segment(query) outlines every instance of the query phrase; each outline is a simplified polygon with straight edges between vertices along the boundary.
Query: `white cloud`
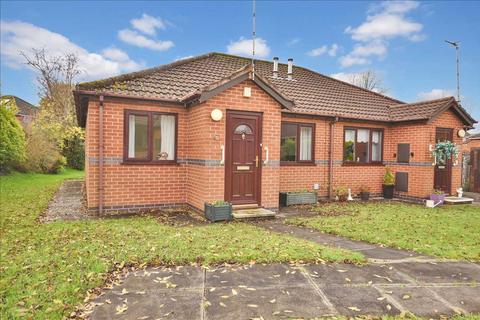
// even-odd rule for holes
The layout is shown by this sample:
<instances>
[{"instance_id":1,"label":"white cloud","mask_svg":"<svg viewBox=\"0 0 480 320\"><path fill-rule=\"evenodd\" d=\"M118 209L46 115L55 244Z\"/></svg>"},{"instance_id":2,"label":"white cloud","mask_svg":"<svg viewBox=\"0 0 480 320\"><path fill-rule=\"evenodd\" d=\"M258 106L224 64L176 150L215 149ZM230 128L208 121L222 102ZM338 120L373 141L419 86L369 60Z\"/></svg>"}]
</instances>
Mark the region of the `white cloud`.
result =
<instances>
[{"instance_id":1,"label":"white cloud","mask_svg":"<svg viewBox=\"0 0 480 320\"><path fill-rule=\"evenodd\" d=\"M10 67L15 67L20 68L25 66L24 59L20 54L21 51L28 55L32 48L39 49L44 49L48 57L63 55L65 53L72 53L78 56L79 62L79 67L82 72L80 79L84 80L89 79L104 78L126 72L134 71L143 68L144 64L130 59L126 53L118 49L109 48L100 53L90 52L76 44L72 42L66 37L62 35L32 24L19 21L6 21L2 20L0 23L1 37L1 44L0 42L2 60Z\"/></svg>"},{"instance_id":2,"label":"white cloud","mask_svg":"<svg viewBox=\"0 0 480 320\"><path fill-rule=\"evenodd\" d=\"M412 10L417 8L419 6L419 2L415 1L403 1L399 0L397 1L386 1L381 3L380 5L381 11L389 13L405 13Z\"/></svg>"},{"instance_id":3,"label":"white cloud","mask_svg":"<svg viewBox=\"0 0 480 320\"><path fill-rule=\"evenodd\" d=\"M349 73L341 72L339 73L335 73L330 75L330 77L346 82L351 83L354 81L355 77L357 77L362 73Z\"/></svg>"},{"instance_id":4,"label":"white cloud","mask_svg":"<svg viewBox=\"0 0 480 320\"><path fill-rule=\"evenodd\" d=\"M432 89L431 91L423 92L418 93L417 97L419 101L428 100L430 100L442 98L455 95L453 91L448 89Z\"/></svg>"},{"instance_id":5,"label":"white cloud","mask_svg":"<svg viewBox=\"0 0 480 320\"><path fill-rule=\"evenodd\" d=\"M341 57L340 56L339 61L342 67L348 67L356 65L364 65L369 64L372 62L370 60L362 57L359 57L350 55L346 55L346 56Z\"/></svg>"},{"instance_id":6,"label":"white cloud","mask_svg":"<svg viewBox=\"0 0 480 320\"><path fill-rule=\"evenodd\" d=\"M314 57L320 56L324 54L328 51L328 47L326 45L322 45L324 46L317 48L310 50L312 51L307 52L307 55Z\"/></svg>"},{"instance_id":7,"label":"white cloud","mask_svg":"<svg viewBox=\"0 0 480 320\"><path fill-rule=\"evenodd\" d=\"M306 53L308 55L313 57L317 57L322 55L326 53L330 56L336 56L338 48L339 48L337 44L332 44L331 46L325 45L322 46L311 50Z\"/></svg>"},{"instance_id":8,"label":"white cloud","mask_svg":"<svg viewBox=\"0 0 480 320\"><path fill-rule=\"evenodd\" d=\"M193 58L191 57L195 57L192 55L186 55L188 56L184 56L176 58L174 61L178 61Z\"/></svg>"},{"instance_id":9,"label":"white cloud","mask_svg":"<svg viewBox=\"0 0 480 320\"><path fill-rule=\"evenodd\" d=\"M118 38L124 42L138 47L145 48L158 51L166 51L174 46L173 42L169 40L164 41L151 39L144 36L133 30L127 29L123 29L118 32Z\"/></svg>"},{"instance_id":10,"label":"white cloud","mask_svg":"<svg viewBox=\"0 0 480 320\"><path fill-rule=\"evenodd\" d=\"M328 52L329 55L333 57L336 56L337 52L337 51L339 48L340 47L336 44L333 44L330 48Z\"/></svg>"},{"instance_id":11,"label":"white cloud","mask_svg":"<svg viewBox=\"0 0 480 320\"><path fill-rule=\"evenodd\" d=\"M155 17L149 15L144 13L141 18L136 19L132 19L130 22L133 27L134 28L148 35L153 36L156 34L156 29L162 29L162 30L166 29L166 24L161 18Z\"/></svg>"},{"instance_id":12,"label":"white cloud","mask_svg":"<svg viewBox=\"0 0 480 320\"><path fill-rule=\"evenodd\" d=\"M423 28L423 24L408 19L405 15L419 6L419 2L415 1L385 1L378 4L374 5L365 21L356 27L349 26L345 29L345 33L350 34L352 39L358 42L352 51L345 56L338 59L343 67L355 65L371 63L367 57L376 56L382 58L386 56L388 47L388 40L401 37L413 42L423 41L426 37L421 32Z\"/></svg>"},{"instance_id":13,"label":"white cloud","mask_svg":"<svg viewBox=\"0 0 480 320\"><path fill-rule=\"evenodd\" d=\"M289 46L289 47L294 45L300 42L302 40L299 38L294 38L292 39L287 42L287 46Z\"/></svg>"},{"instance_id":14,"label":"white cloud","mask_svg":"<svg viewBox=\"0 0 480 320\"><path fill-rule=\"evenodd\" d=\"M366 57L374 55L379 56L384 56L387 52L387 48L385 44L377 41L375 42L368 43L364 45L357 44L349 55L353 56L362 57Z\"/></svg>"},{"instance_id":15,"label":"white cloud","mask_svg":"<svg viewBox=\"0 0 480 320\"><path fill-rule=\"evenodd\" d=\"M233 54L247 56L252 56L253 43L251 39L246 39L242 36L238 41L230 43L227 47L227 51L229 54ZM255 55L261 57L265 57L269 56L270 52L270 48L267 44L266 40L260 38L256 38L255 43Z\"/></svg>"},{"instance_id":16,"label":"white cloud","mask_svg":"<svg viewBox=\"0 0 480 320\"><path fill-rule=\"evenodd\" d=\"M400 15L382 13L377 15L367 17L367 21L356 28L348 27L346 28L345 32L351 34L353 39L359 41L368 41L376 39L389 39L401 36L407 38L421 31L423 27L423 25L419 23L410 21Z\"/></svg>"}]
</instances>

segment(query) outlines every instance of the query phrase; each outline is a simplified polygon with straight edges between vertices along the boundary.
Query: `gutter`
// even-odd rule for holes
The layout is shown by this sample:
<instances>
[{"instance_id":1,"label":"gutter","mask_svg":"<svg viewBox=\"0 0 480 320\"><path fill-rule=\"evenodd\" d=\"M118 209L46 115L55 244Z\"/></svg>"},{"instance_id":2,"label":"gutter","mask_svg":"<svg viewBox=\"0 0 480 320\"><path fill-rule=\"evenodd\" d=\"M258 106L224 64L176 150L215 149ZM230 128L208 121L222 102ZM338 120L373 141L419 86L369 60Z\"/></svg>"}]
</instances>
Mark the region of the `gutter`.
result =
<instances>
[{"instance_id":1,"label":"gutter","mask_svg":"<svg viewBox=\"0 0 480 320\"><path fill-rule=\"evenodd\" d=\"M102 93L99 98L100 103L99 106L99 129L98 133L99 143L99 156L98 160L99 172L98 187L99 199L98 197L99 205L98 203L99 211L99 215L103 215L104 193L104 122L104 97Z\"/></svg>"},{"instance_id":2,"label":"gutter","mask_svg":"<svg viewBox=\"0 0 480 320\"><path fill-rule=\"evenodd\" d=\"M333 200L333 171L334 167L333 164L334 158L333 160L334 154L334 142L335 124L339 119L336 115L330 123L330 130L329 135L330 139L329 146L329 158L328 162L329 166L328 181L328 196L330 200Z\"/></svg>"}]
</instances>

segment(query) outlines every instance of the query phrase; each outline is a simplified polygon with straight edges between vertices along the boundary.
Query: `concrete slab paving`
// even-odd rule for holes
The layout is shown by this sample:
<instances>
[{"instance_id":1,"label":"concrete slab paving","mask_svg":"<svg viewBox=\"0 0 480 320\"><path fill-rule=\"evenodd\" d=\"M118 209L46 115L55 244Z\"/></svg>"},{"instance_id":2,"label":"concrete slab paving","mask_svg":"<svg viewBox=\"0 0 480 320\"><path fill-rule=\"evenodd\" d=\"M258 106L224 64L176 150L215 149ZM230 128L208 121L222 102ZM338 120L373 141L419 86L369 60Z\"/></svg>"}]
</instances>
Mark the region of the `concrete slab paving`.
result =
<instances>
[{"instance_id":1,"label":"concrete slab paving","mask_svg":"<svg viewBox=\"0 0 480 320\"><path fill-rule=\"evenodd\" d=\"M441 316L448 316L453 314L458 307L444 301L428 288L416 287L396 287L394 288L389 288L387 295L388 294L401 304L403 307L416 315L429 318L438 318Z\"/></svg>"},{"instance_id":2,"label":"concrete slab paving","mask_svg":"<svg viewBox=\"0 0 480 320\"><path fill-rule=\"evenodd\" d=\"M470 287L435 287L429 288L434 292L449 302L453 305L461 308L467 312L478 312L480 304L480 286L472 286Z\"/></svg>"},{"instance_id":3,"label":"concrete slab paving","mask_svg":"<svg viewBox=\"0 0 480 320\"><path fill-rule=\"evenodd\" d=\"M319 286L333 284L340 284L344 285L355 284L359 285L384 284L389 284L393 283L400 284L408 284L411 282L396 271L392 266L386 265L362 265L340 264L314 264L305 266L305 268L313 278L313 279Z\"/></svg>"},{"instance_id":4,"label":"concrete slab paving","mask_svg":"<svg viewBox=\"0 0 480 320\"><path fill-rule=\"evenodd\" d=\"M330 315L330 310L316 294L314 288L302 287L292 287L285 286L281 287L270 287L265 289L259 288L254 291L250 291L245 288L235 288L223 287L212 292L207 290L206 294L206 298L211 305L206 306L205 319L250 319L254 318L273 319L298 318L300 317L309 318ZM231 289L236 291L237 295L232 295Z\"/></svg>"},{"instance_id":5,"label":"concrete slab paving","mask_svg":"<svg viewBox=\"0 0 480 320\"><path fill-rule=\"evenodd\" d=\"M421 283L480 283L480 268L475 263L462 262L447 262L423 263L419 262L401 263L395 265L395 267L398 271L408 275L415 281Z\"/></svg>"},{"instance_id":6,"label":"concrete slab paving","mask_svg":"<svg viewBox=\"0 0 480 320\"><path fill-rule=\"evenodd\" d=\"M224 266L212 268L193 267L163 268L151 268L129 274L111 289L107 290L94 301L95 306L90 318L95 319L240 319L260 318L267 319L310 318L332 315L357 316L362 315L378 316L399 314L408 311L421 316L437 318L462 312L480 313L480 289L476 281L480 269L477 264L462 262L440 262L433 264L426 262L409 262L409 263L353 265L347 264L314 264L300 265L280 264L237 266Z\"/></svg>"},{"instance_id":7,"label":"concrete slab paving","mask_svg":"<svg viewBox=\"0 0 480 320\"><path fill-rule=\"evenodd\" d=\"M377 316L384 315L397 315L402 312L387 300L377 300L382 296L375 288L367 286L363 287L335 286L329 285L322 289L335 307L339 314L346 316L352 316L373 315Z\"/></svg>"}]
</instances>

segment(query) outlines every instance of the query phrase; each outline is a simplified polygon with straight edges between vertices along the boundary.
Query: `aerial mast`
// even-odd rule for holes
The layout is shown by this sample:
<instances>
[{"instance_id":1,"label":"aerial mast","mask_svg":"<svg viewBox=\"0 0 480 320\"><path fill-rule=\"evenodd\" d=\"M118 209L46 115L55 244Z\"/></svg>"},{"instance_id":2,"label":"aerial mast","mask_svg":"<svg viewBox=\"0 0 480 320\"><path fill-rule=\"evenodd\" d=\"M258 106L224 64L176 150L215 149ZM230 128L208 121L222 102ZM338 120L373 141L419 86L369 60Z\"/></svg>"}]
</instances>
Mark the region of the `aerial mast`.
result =
<instances>
[{"instance_id":1,"label":"aerial mast","mask_svg":"<svg viewBox=\"0 0 480 320\"><path fill-rule=\"evenodd\" d=\"M459 48L460 42L458 41L451 41L445 40L445 42L453 46L456 50L456 61L457 79L457 102L460 103L460 81L459 62Z\"/></svg>"},{"instance_id":2,"label":"aerial mast","mask_svg":"<svg viewBox=\"0 0 480 320\"><path fill-rule=\"evenodd\" d=\"M254 81L255 77L255 50L256 30L256 0L253 0L253 13L252 17L253 23L252 42L252 78Z\"/></svg>"}]
</instances>

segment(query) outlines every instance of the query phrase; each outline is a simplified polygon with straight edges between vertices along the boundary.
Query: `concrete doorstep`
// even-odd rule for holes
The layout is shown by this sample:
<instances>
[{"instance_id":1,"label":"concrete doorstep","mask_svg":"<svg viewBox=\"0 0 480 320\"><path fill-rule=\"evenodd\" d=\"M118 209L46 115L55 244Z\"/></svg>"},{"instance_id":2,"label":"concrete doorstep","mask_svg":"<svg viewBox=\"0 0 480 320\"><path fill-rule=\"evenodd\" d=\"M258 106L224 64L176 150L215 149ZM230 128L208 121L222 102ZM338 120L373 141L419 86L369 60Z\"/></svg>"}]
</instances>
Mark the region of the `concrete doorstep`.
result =
<instances>
[{"instance_id":1,"label":"concrete doorstep","mask_svg":"<svg viewBox=\"0 0 480 320\"><path fill-rule=\"evenodd\" d=\"M339 315L350 316L368 315L372 316L397 315L408 312L430 318L480 312L480 265L463 262L409 262L384 265L315 264L303 265L280 264L209 268L187 266L172 268L150 268L129 274L111 289L106 291L94 301L95 306L91 315L91 319L271 319L308 318Z\"/></svg>"}]
</instances>

